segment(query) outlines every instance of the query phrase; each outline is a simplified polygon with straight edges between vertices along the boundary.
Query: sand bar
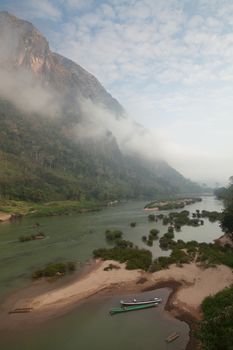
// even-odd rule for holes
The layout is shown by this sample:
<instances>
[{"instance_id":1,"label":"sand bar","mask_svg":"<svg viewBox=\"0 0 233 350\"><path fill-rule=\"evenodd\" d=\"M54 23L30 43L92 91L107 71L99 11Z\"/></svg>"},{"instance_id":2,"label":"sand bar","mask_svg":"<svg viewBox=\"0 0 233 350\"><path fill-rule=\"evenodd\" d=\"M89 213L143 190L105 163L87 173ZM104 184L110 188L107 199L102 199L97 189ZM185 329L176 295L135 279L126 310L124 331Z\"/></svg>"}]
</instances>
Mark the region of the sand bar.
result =
<instances>
[{"instance_id":1,"label":"sand bar","mask_svg":"<svg viewBox=\"0 0 233 350\"><path fill-rule=\"evenodd\" d=\"M11 214L3 213L5 212L0 212L0 223L3 222L7 221L11 219Z\"/></svg>"},{"instance_id":2,"label":"sand bar","mask_svg":"<svg viewBox=\"0 0 233 350\"><path fill-rule=\"evenodd\" d=\"M17 298L8 299L6 312L18 308L32 308L32 313L58 310L70 305L76 305L76 303L104 290L109 290L116 291L120 289L122 292L129 290L137 292L150 288L156 288L161 285L168 286L175 284L179 285L174 294L172 300L173 310L178 309L189 313L198 320L201 316L200 311L200 306L205 297L216 294L219 291L233 283L233 277L232 270L225 266L221 265L214 268L202 268L193 263L184 265L183 267L178 267L174 265L167 269L153 273L148 273L138 270L126 270L124 264L110 261L97 261L87 274L74 280L69 284L56 288L56 283L52 290L37 295L33 294L33 288L30 295L24 296L20 296L20 292L17 294ZM111 262L119 268L108 271L103 271Z\"/></svg>"}]
</instances>

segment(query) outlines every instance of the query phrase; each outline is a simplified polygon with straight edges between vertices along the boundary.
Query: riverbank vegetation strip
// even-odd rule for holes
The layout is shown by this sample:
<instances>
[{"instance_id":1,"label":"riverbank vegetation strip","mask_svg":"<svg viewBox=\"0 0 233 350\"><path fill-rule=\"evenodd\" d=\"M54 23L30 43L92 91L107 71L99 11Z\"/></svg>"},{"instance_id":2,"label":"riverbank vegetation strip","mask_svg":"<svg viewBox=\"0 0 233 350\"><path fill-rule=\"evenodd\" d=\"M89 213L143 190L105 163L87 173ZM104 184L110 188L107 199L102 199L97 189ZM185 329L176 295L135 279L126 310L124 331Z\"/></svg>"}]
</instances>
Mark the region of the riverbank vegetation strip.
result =
<instances>
[{"instance_id":1,"label":"riverbank vegetation strip","mask_svg":"<svg viewBox=\"0 0 233 350\"><path fill-rule=\"evenodd\" d=\"M12 215L16 214L19 216L23 216L38 217L49 216L68 215L74 213L81 213L87 211L93 211L100 210L106 204L104 203L93 200L68 201L57 201L42 203L38 203L22 201L10 200L0 200L0 212L7 214L12 214Z\"/></svg>"}]
</instances>

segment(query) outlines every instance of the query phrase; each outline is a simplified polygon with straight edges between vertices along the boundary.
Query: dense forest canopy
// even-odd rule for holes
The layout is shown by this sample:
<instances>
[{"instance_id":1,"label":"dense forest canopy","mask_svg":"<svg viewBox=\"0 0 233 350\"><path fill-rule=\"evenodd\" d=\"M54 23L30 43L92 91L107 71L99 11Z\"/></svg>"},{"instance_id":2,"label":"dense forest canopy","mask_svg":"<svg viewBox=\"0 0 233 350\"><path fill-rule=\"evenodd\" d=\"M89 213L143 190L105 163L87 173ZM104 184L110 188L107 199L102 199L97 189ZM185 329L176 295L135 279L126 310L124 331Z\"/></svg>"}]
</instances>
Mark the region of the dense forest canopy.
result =
<instances>
[{"instance_id":1,"label":"dense forest canopy","mask_svg":"<svg viewBox=\"0 0 233 350\"><path fill-rule=\"evenodd\" d=\"M228 187L225 187L219 188L215 190L215 194L219 199L223 199L225 204L225 208L221 219L221 227L224 232L232 239L233 239L233 176L230 177L230 182Z\"/></svg>"}]
</instances>

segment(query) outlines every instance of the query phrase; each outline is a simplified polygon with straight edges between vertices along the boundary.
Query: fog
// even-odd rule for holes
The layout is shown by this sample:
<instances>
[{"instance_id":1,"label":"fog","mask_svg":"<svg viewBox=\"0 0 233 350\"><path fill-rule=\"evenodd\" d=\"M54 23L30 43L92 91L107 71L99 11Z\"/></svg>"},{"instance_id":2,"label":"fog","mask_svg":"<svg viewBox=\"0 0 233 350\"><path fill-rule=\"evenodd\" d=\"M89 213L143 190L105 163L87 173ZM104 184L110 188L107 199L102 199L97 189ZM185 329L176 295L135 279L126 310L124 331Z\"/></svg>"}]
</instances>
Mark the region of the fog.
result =
<instances>
[{"instance_id":1,"label":"fog","mask_svg":"<svg viewBox=\"0 0 233 350\"><path fill-rule=\"evenodd\" d=\"M135 122L132 117L126 116L118 118L103 105L94 103L89 99L82 98L77 95L77 99L79 107L77 114L77 120L80 120L78 113L82 115L81 122L78 121L72 132L78 142L98 141L106 137L108 131L110 131L117 141L119 147L122 152L128 154L134 154L152 161L160 160L164 160L186 177L192 180L215 186L217 182L221 185L226 183L232 172L232 160L231 155L217 154L213 157L204 149L201 153L196 150L181 146L175 142L171 134L164 130L156 129L149 130ZM0 69L0 93L1 97L10 101L23 112L30 113L36 113L43 117L55 118L61 111L61 101L55 91L50 88L45 86L35 75L24 70L10 72L5 69Z\"/></svg>"},{"instance_id":2,"label":"fog","mask_svg":"<svg viewBox=\"0 0 233 350\"><path fill-rule=\"evenodd\" d=\"M120 149L123 153L136 155L154 161L163 159L185 176L195 181L204 182L213 186L217 182L221 184L226 183L229 177L233 174L232 159L232 150L227 153L223 152L209 153L208 147L204 148L189 147L176 141L173 134L166 129L156 128L148 130L142 125L135 122L134 118L126 115L118 118L108 109L102 104L95 103L90 99L84 99L77 91L77 96L72 113L77 120L76 125L72 125L72 134L78 142L99 141L111 133L116 140ZM26 54L22 49L22 33L12 29L0 20L0 41L1 45L0 56L0 97L10 101L24 113L35 113L44 117L55 118L61 114L62 108L63 96L56 91L38 74L36 70L29 70L21 66L23 60ZM47 43L45 40L43 44L46 50ZM33 63L40 64L38 55L38 60Z\"/></svg>"},{"instance_id":3,"label":"fog","mask_svg":"<svg viewBox=\"0 0 233 350\"><path fill-rule=\"evenodd\" d=\"M32 71L31 72L22 65L23 60L27 60L27 50L30 49L30 37L25 40L25 32L27 31L32 32L32 25L26 22L23 26L16 26L12 27L11 22L8 18L1 14L0 19L0 83L0 96L14 103L21 111L29 113L39 113L40 115L55 116L59 109L59 100L55 91L50 88ZM25 47L25 42L28 41L28 48ZM39 64L39 56L35 64Z\"/></svg>"},{"instance_id":4,"label":"fog","mask_svg":"<svg viewBox=\"0 0 233 350\"><path fill-rule=\"evenodd\" d=\"M25 70L10 72L5 69L0 69L0 93L1 97L12 102L17 107L23 112L30 113L37 113L42 116L44 115L48 116L53 117L59 112L59 108L58 99L55 92L52 92L52 90L43 86L41 82L36 81L35 77L27 71Z\"/></svg>"},{"instance_id":5,"label":"fog","mask_svg":"<svg viewBox=\"0 0 233 350\"><path fill-rule=\"evenodd\" d=\"M81 110L84 117L85 121L77 125L75 132L79 140L85 139L102 138L108 129L116 138L121 151L128 154L136 154L151 161L164 160L186 177L192 180L212 186L227 184L229 178L233 172L232 163L232 156L231 152L225 153L220 152L213 155L209 152L207 147L200 150L198 147L193 148L181 145L175 141L172 134L163 129L151 129L149 130L135 122L133 119L128 116L116 119L114 115L102 105L98 104L94 104L91 100L82 99L81 104Z\"/></svg>"}]
</instances>

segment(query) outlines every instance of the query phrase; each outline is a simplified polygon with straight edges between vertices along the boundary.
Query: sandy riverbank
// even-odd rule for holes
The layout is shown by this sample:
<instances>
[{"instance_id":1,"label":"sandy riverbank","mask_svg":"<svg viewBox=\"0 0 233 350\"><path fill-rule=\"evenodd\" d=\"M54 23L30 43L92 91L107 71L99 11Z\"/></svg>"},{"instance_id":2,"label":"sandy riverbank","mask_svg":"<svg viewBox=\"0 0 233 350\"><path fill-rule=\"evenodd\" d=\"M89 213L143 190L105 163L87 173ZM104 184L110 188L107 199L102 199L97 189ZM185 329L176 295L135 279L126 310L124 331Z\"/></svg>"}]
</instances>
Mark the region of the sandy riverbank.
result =
<instances>
[{"instance_id":1,"label":"sandy riverbank","mask_svg":"<svg viewBox=\"0 0 233 350\"><path fill-rule=\"evenodd\" d=\"M171 289L171 293L165 306L165 310L169 311L175 317L188 323L190 327L190 339L185 350L195 350L199 348L198 343L193 334L196 326L196 320L201 319L201 313L200 306L204 298L210 295L213 295L233 283L233 277L232 270L225 266L221 265L215 268L210 268L204 269L193 263L178 267L174 264L168 269L152 273L148 273L138 270L129 271L125 269L125 264L109 261L98 261L89 266L87 266L82 274L75 275L63 284L62 280L56 282L48 287L48 283L44 281L39 281L35 282L29 287L23 290L17 291L7 298L0 308L0 330L24 327L31 327L36 323L44 322L44 320L56 317L68 311L79 303L96 294L101 293L105 295L135 293L167 287ZM8 313L17 308L32 308L32 312L20 314ZM108 271L103 271L110 263L111 263L119 268Z\"/></svg>"},{"instance_id":2,"label":"sandy riverbank","mask_svg":"<svg viewBox=\"0 0 233 350\"><path fill-rule=\"evenodd\" d=\"M3 222L9 221L10 220L12 215L11 214L3 213L5 212L0 212L0 223Z\"/></svg>"},{"instance_id":3,"label":"sandy riverbank","mask_svg":"<svg viewBox=\"0 0 233 350\"><path fill-rule=\"evenodd\" d=\"M36 288L30 287L26 295L19 291L14 297L10 297L3 306L1 314L7 316L9 311L19 308L32 308L31 314L42 313L51 314L76 304L76 303L102 291L133 291L137 292L154 288L155 289L162 286L167 287L176 285L175 292L170 299L170 310L172 310L174 315L178 315L180 310L190 315L197 320L201 318L200 305L206 296L213 295L233 283L233 275L231 269L223 265L212 268L203 269L194 263L184 265L183 267L178 267L173 265L168 269L152 273L147 273L137 270L130 271L125 269L125 265L109 261L97 261L84 276L78 277L68 284L56 288L56 282L53 289L46 292L39 293L35 293ZM118 269L114 269L109 271L103 269L111 263L118 266ZM9 316L13 318L13 314ZM0 324L2 318L0 316Z\"/></svg>"}]
</instances>

